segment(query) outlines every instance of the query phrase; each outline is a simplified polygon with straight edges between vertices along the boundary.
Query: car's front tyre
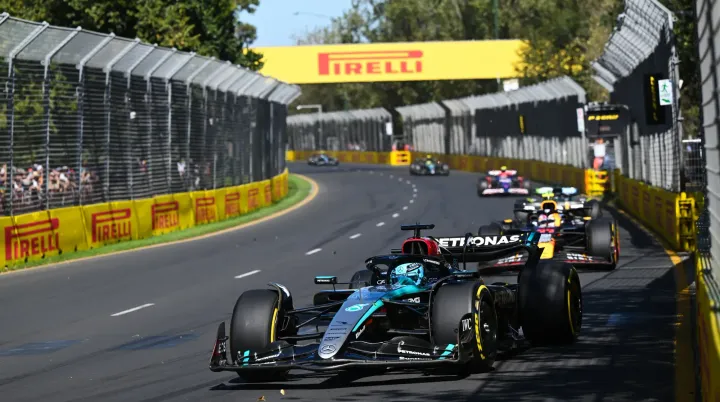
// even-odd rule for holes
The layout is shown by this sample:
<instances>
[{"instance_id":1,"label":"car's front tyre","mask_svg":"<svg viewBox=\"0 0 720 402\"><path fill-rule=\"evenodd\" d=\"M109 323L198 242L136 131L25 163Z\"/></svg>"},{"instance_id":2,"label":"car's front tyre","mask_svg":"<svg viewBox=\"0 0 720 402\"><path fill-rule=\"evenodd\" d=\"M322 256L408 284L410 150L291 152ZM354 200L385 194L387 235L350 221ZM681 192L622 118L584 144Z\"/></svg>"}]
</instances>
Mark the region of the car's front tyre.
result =
<instances>
[{"instance_id":1,"label":"car's front tyre","mask_svg":"<svg viewBox=\"0 0 720 402\"><path fill-rule=\"evenodd\" d=\"M498 319L491 293L487 287L480 282L463 282L442 285L433 298L431 309L431 329L435 347L450 344L457 344L458 328L463 317L471 313L474 324L473 330L475 343L472 358L469 364L471 369L481 371L491 370L497 355Z\"/></svg>"},{"instance_id":2,"label":"car's front tyre","mask_svg":"<svg viewBox=\"0 0 720 402\"><path fill-rule=\"evenodd\" d=\"M238 298L233 311L230 326L230 349L232 361L241 360L241 356L266 350L273 344L279 344L277 340L279 328L279 318L284 315L279 304L279 296L277 292L269 289L247 290ZM248 371L238 371L239 376L245 380L253 382L275 381L283 378L289 370L270 370Z\"/></svg>"}]
</instances>

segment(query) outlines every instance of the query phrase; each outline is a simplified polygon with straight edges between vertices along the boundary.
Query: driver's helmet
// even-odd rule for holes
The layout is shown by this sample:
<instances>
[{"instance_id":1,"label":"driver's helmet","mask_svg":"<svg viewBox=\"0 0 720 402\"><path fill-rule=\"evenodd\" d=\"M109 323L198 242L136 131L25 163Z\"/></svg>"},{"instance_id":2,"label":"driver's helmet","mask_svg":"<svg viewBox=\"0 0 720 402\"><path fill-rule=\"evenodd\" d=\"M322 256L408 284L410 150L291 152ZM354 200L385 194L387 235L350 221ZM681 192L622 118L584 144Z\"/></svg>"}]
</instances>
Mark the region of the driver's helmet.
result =
<instances>
[{"instance_id":1,"label":"driver's helmet","mask_svg":"<svg viewBox=\"0 0 720 402\"><path fill-rule=\"evenodd\" d=\"M557 204L555 201L545 199L541 204L541 208L540 208L543 213L548 215L557 212Z\"/></svg>"},{"instance_id":2,"label":"driver's helmet","mask_svg":"<svg viewBox=\"0 0 720 402\"><path fill-rule=\"evenodd\" d=\"M424 273L424 266L420 263L406 263L398 266L393 269L390 274L390 284L407 285L422 285L426 280Z\"/></svg>"},{"instance_id":3,"label":"driver's helmet","mask_svg":"<svg viewBox=\"0 0 720 402\"><path fill-rule=\"evenodd\" d=\"M504 165L500 167L501 172L504 173L506 172L507 168L507 166L504 166Z\"/></svg>"}]
</instances>

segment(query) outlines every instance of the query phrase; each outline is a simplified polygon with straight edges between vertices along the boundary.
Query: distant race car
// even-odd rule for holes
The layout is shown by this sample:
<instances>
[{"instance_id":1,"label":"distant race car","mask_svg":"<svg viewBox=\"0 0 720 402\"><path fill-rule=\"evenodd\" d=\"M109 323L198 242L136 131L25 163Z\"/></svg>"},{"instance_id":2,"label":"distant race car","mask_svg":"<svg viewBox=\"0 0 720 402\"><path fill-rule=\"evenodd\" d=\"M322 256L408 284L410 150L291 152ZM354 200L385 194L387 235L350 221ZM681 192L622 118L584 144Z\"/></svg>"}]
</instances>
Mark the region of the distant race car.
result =
<instances>
[{"instance_id":1,"label":"distant race car","mask_svg":"<svg viewBox=\"0 0 720 402\"><path fill-rule=\"evenodd\" d=\"M270 283L270 289L249 290L240 295L233 310L228 333L224 321L219 325L210 360L210 370L214 372L232 371L249 381L277 381L293 369L321 371L408 369L439 367L454 367L459 371L490 370L498 353L527 343L574 343L582 326L582 297L579 277L572 265L542 262L537 244L524 235L475 237L471 233L461 237L438 238L421 236L420 230L432 229L435 225L410 225L401 228L416 232L391 254L372 257L365 261L367 269L357 272L348 283L339 283L336 276L317 276L314 283L332 286L332 290L324 290L315 294L312 307L295 307L290 290L281 284ZM465 270L466 263L519 254L528 256L517 284L495 283L486 285L476 271ZM341 284L350 285L348 289L337 288Z\"/></svg>"},{"instance_id":2,"label":"distant race car","mask_svg":"<svg viewBox=\"0 0 720 402\"><path fill-rule=\"evenodd\" d=\"M507 167L503 166L498 170L489 170L484 176L479 178L477 184L477 192L478 196L499 195L528 195L530 192L530 181L518 175L516 170L507 169Z\"/></svg>"},{"instance_id":3,"label":"distant race car","mask_svg":"<svg viewBox=\"0 0 720 402\"><path fill-rule=\"evenodd\" d=\"M337 158L332 157L324 153L318 153L320 154L315 154L311 156L308 160L308 165L317 166L338 166L339 162Z\"/></svg>"},{"instance_id":4,"label":"distant race car","mask_svg":"<svg viewBox=\"0 0 720 402\"><path fill-rule=\"evenodd\" d=\"M425 158L421 158L416 160L411 163L410 168L410 175L431 175L448 176L450 173L450 169L448 165L434 158L430 155L427 155Z\"/></svg>"},{"instance_id":5,"label":"distant race car","mask_svg":"<svg viewBox=\"0 0 720 402\"><path fill-rule=\"evenodd\" d=\"M539 210L543 200L547 199L551 199L557 202L559 212L566 212L571 213L575 216L589 217L596 220L602 216L602 212L599 201L593 199L589 199L587 195L579 194L577 188L573 187L557 187L544 186L536 189L536 193L541 197L532 197L521 200L517 200L514 205L514 216L516 220L523 221L527 220L529 213Z\"/></svg>"},{"instance_id":6,"label":"distant race car","mask_svg":"<svg viewBox=\"0 0 720 402\"><path fill-rule=\"evenodd\" d=\"M559 202L551 199L544 199L537 210L528 211L527 220L509 219L481 227L478 231L479 235L508 235L531 234L533 239L538 237L538 245L543 251L540 260L551 260L585 266L595 266L605 268L614 269L619 259L620 248L617 224L614 220L604 219L597 220L583 214L584 208L559 210ZM480 268L522 266L524 259L518 256L514 256L479 265Z\"/></svg>"}]
</instances>

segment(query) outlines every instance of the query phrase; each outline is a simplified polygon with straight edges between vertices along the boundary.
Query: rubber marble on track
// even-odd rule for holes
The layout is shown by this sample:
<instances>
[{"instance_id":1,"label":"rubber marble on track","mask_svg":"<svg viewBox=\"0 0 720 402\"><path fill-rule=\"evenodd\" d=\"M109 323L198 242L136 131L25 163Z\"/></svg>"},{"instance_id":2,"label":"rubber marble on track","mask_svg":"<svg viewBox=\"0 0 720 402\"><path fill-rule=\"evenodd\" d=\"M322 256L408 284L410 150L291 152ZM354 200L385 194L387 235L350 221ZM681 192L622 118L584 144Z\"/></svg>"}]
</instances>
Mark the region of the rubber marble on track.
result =
<instances>
[{"instance_id":1,"label":"rubber marble on track","mask_svg":"<svg viewBox=\"0 0 720 402\"><path fill-rule=\"evenodd\" d=\"M476 175L454 172L448 177L410 177L407 168L356 165L325 168L291 164L291 171L308 175L320 184L320 193L313 202L282 217L238 231L196 241L0 277L0 393L5 401L255 401L263 395L266 401L444 401L451 400L544 401L625 401L672 400L673 391L673 358L674 280L670 261L653 239L620 218L622 254L620 267L613 272L581 273L585 302L583 335L577 344L569 347L527 349L497 362L494 371L462 378L397 372L368 378L297 373L284 383L245 384L232 373L211 373L207 367L217 323L230 317L235 300L245 289L264 288L268 281L278 281L290 287L297 305L307 304L318 287L313 284L313 275L337 275L344 281L363 266L364 258L398 247L407 234L399 230L400 223L436 223L435 235L462 235L489 221L509 216L512 206L511 199L479 199L475 192ZM149 304L153 305L118 316L111 315ZM234 277L260 270L240 279Z\"/></svg>"}]
</instances>

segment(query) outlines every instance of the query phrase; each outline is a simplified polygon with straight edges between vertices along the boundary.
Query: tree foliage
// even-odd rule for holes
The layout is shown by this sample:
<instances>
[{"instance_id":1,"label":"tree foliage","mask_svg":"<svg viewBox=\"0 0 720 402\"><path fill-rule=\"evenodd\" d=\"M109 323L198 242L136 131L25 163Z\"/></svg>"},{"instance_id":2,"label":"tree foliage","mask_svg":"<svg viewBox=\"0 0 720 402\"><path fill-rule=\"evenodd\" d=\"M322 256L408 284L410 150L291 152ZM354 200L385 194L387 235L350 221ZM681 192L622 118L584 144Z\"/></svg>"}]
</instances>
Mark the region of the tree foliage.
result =
<instances>
[{"instance_id":1,"label":"tree foliage","mask_svg":"<svg viewBox=\"0 0 720 402\"><path fill-rule=\"evenodd\" d=\"M256 39L256 31L253 26L239 21L238 16L243 12L253 13L259 4L259 0L148 0L142 1L118 0L0 0L0 8L15 17L38 21L43 21L60 26L81 26L86 29L101 32L113 32L119 36L133 38L137 37L148 42L185 51L193 51L206 56L213 56L223 60L228 60L254 70L261 69L261 55L248 50L248 46Z\"/></svg>"},{"instance_id":2,"label":"tree foliage","mask_svg":"<svg viewBox=\"0 0 720 402\"><path fill-rule=\"evenodd\" d=\"M601 99L608 95L591 79L589 62L600 55L614 24L614 18L622 9L623 0L596 0L591 4L584 0L498 0L498 39L525 39L529 45L521 52L523 63L516 68L525 85L564 75L573 77L584 86L592 98ZM495 30L493 0L355 0L351 9L329 26L314 30L298 40L298 44L475 40L493 40ZM307 85L303 86L304 95L297 102L324 104L327 109L358 108L383 106L389 108L405 105L493 92L501 89L495 80L444 80L440 81Z\"/></svg>"}]
</instances>

